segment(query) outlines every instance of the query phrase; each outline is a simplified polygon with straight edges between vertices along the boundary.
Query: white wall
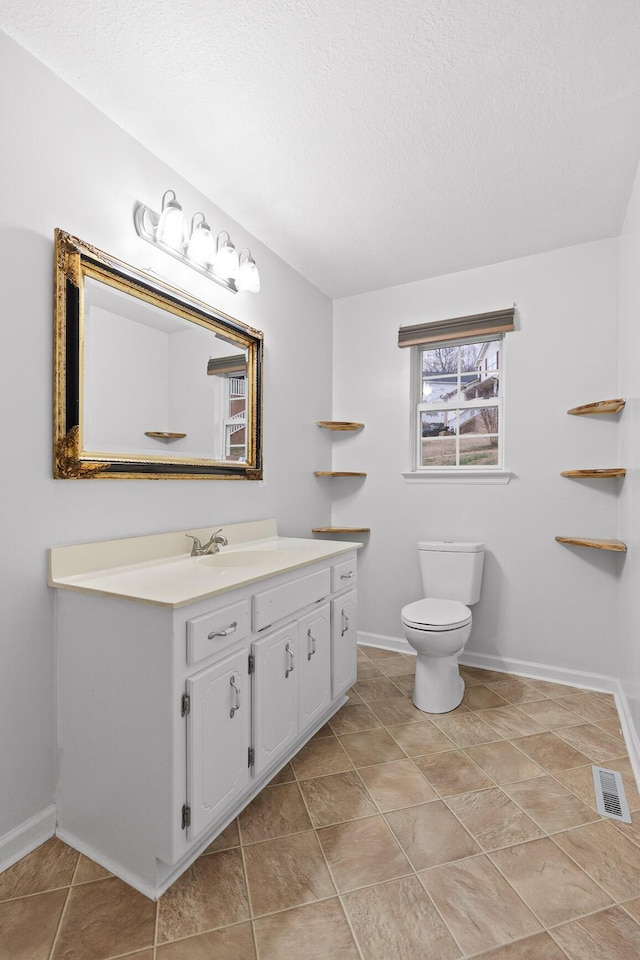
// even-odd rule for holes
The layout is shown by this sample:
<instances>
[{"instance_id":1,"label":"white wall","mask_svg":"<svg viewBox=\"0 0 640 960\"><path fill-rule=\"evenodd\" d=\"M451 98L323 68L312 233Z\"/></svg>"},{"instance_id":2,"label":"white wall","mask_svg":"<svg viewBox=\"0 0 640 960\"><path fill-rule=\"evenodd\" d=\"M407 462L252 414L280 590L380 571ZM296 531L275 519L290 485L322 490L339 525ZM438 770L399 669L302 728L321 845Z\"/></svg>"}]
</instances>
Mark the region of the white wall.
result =
<instances>
[{"instance_id":1,"label":"white wall","mask_svg":"<svg viewBox=\"0 0 640 960\"><path fill-rule=\"evenodd\" d=\"M0 33L0 129L2 137L2 200L0 216L3 364L1 384L4 448L0 486L2 545L0 687L0 837L49 805L54 798L54 681L53 592L46 587L48 546L276 516L285 535L310 536L310 526L330 521L330 489L312 476L313 465L327 456L326 440L314 423L331 415L331 304L320 293L161 162L6 37ZM264 482L210 481L52 481L52 324L53 232L56 225L138 267L154 269L193 294L265 333L265 383ZM238 248L250 247L260 267L264 290L257 296L232 294L152 248L136 236L131 218L136 199L157 209L164 190L175 188L187 214L203 209L214 230L228 229Z\"/></svg>"},{"instance_id":2,"label":"white wall","mask_svg":"<svg viewBox=\"0 0 640 960\"><path fill-rule=\"evenodd\" d=\"M638 586L640 579L640 420L640 171L639 167L620 242L620 392L627 400L621 423L620 463L628 468L621 499L620 530L629 548L621 584L618 674L626 697L629 713L637 734L640 738L640 593Z\"/></svg>"},{"instance_id":3,"label":"white wall","mask_svg":"<svg viewBox=\"0 0 640 960\"><path fill-rule=\"evenodd\" d=\"M606 240L336 301L334 305L334 417L365 422L361 434L344 434L334 445L334 469L367 470L365 481L336 481L333 523L371 525L371 536L359 559L362 576L359 580L360 629L377 635L403 637L399 615L402 605L422 595L415 544L422 538L484 541L487 550L481 602L474 608L474 625L468 651L613 676L617 587L623 560L615 554L564 546L553 541L556 534L616 537L618 481L577 481L559 477L562 469L617 465L617 425L612 418L566 416L568 407L617 395L618 240ZM397 326L509 307L517 302L517 329L506 337L506 467L516 473L509 485L407 484L400 473L410 468L409 350L397 348Z\"/></svg>"}]
</instances>

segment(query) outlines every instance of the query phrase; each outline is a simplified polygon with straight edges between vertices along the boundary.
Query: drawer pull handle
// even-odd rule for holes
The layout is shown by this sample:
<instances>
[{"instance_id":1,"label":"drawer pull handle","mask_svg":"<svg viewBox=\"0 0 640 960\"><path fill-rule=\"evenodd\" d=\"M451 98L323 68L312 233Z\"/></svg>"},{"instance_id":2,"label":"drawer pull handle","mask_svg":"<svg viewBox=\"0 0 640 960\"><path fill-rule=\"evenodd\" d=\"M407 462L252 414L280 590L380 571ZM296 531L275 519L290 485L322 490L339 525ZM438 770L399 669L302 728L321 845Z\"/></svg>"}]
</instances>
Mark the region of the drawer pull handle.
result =
<instances>
[{"instance_id":1,"label":"drawer pull handle","mask_svg":"<svg viewBox=\"0 0 640 960\"><path fill-rule=\"evenodd\" d=\"M352 570L348 572L350 573L342 574L340 575L340 579L343 580L352 578L355 574L353 570Z\"/></svg>"},{"instance_id":2,"label":"drawer pull handle","mask_svg":"<svg viewBox=\"0 0 640 960\"><path fill-rule=\"evenodd\" d=\"M342 609L341 613L343 620L343 624L341 632L342 637L349 629L349 618Z\"/></svg>"},{"instance_id":3,"label":"drawer pull handle","mask_svg":"<svg viewBox=\"0 0 640 960\"><path fill-rule=\"evenodd\" d=\"M225 630L219 631L214 631L208 634L208 639L211 640L215 638L221 637L225 637L231 635L237 628L237 621L230 624Z\"/></svg>"},{"instance_id":4,"label":"drawer pull handle","mask_svg":"<svg viewBox=\"0 0 640 960\"><path fill-rule=\"evenodd\" d=\"M239 686L235 683L236 678L233 674L230 679L230 685L233 689L235 694L235 702L230 711L230 717L232 720L235 714L239 709L241 705L240 700L240 694L241 692Z\"/></svg>"},{"instance_id":5,"label":"drawer pull handle","mask_svg":"<svg viewBox=\"0 0 640 960\"><path fill-rule=\"evenodd\" d=\"M310 661L312 656L316 653L317 646L316 645L316 638L312 635L310 627L307 631L307 636L310 641L310 649L308 653L308 661Z\"/></svg>"},{"instance_id":6,"label":"drawer pull handle","mask_svg":"<svg viewBox=\"0 0 640 960\"><path fill-rule=\"evenodd\" d=\"M289 664L285 672L285 679L288 679L289 676L293 671L295 667L295 658L294 654L290 648L290 644L287 642L285 650L290 659Z\"/></svg>"}]
</instances>

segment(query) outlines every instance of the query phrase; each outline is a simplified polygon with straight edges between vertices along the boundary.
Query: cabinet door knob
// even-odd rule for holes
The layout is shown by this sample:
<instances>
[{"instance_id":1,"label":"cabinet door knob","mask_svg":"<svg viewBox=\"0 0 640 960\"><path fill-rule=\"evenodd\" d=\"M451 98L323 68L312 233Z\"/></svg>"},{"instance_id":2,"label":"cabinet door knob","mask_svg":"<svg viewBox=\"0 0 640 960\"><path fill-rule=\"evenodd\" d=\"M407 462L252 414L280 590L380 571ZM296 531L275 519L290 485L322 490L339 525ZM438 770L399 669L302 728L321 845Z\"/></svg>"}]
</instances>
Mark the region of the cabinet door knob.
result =
<instances>
[{"instance_id":1,"label":"cabinet door knob","mask_svg":"<svg viewBox=\"0 0 640 960\"><path fill-rule=\"evenodd\" d=\"M343 609L341 612L343 620L343 626L341 632L342 637L349 629L349 617L345 613Z\"/></svg>"},{"instance_id":2,"label":"cabinet door knob","mask_svg":"<svg viewBox=\"0 0 640 960\"><path fill-rule=\"evenodd\" d=\"M214 631L208 634L208 639L212 640L213 639L219 637L225 637L230 635L236 630L237 626L237 621L231 623L227 628L221 631Z\"/></svg>"},{"instance_id":3,"label":"cabinet door knob","mask_svg":"<svg viewBox=\"0 0 640 960\"><path fill-rule=\"evenodd\" d=\"M308 660L310 661L312 656L316 653L317 646L316 639L312 634L310 627L307 631L307 635L310 642L310 649L308 653Z\"/></svg>"},{"instance_id":4,"label":"cabinet door knob","mask_svg":"<svg viewBox=\"0 0 640 960\"><path fill-rule=\"evenodd\" d=\"M340 577L341 580L348 579L352 578L354 575L354 571L352 570L345 574L341 574Z\"/></svg>"},{"instance_id":5,"label":"cabinet door knob","mask_svg":"<svg viewBox=\"0 0 640 960\"><path fill-rule=\"evenodd\" d=\"M239 709L241 705L240 700L240 696L241 692L239 686L235 683L236 678L233 674L230 679L230 685L233 689L235 697L235 701L230 711L230 717L232 720L235 714Z\"/></svg>"},{"instance_id":6,"label":"cabinet door knob","mask_svg":"<svg viewBox=\"0 0 640 960\"><path fill-rule=\"evenodd\" d=\"M294 654L290 648L290 644L287 642L285 650L289 657L289 665L285 671L285 679L288 679L289 675L292 673L295 667L295 658Z\"/></svg>"}]
</instances>

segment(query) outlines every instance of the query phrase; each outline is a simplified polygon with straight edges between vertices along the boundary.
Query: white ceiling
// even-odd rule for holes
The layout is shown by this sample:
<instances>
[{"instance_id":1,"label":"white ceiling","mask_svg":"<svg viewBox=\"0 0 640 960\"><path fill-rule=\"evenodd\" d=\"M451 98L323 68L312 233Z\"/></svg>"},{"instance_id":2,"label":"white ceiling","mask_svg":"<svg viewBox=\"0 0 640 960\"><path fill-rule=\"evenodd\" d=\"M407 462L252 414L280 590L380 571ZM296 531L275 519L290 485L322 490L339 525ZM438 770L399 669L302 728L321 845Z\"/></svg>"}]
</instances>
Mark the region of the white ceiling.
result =
<instances>
[{"instance_id":1,"label":"white ceiling","mask_svg":"<svg viewBox=\"0 0 640 960\"><path fill-rule=\"evenodd\" d=\"M1 0L0 27L329 295L338 297L618 234L640 154L640 2L636 0L58 0Z\"/></svg>"}]
</instances>

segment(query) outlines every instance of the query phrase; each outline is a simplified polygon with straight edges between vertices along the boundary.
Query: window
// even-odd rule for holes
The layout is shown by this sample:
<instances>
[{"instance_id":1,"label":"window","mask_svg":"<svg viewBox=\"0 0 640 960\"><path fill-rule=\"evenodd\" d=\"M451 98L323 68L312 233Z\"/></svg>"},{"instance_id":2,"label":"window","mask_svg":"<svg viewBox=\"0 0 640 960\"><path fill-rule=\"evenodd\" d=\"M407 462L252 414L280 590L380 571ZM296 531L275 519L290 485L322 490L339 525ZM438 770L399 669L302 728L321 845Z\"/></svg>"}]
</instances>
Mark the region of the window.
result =
<instances>
[{"instance_id":1,"label":"window","mask_svg":"<svg viewBox=\"0 0 640 960\"><path fill-rule=\"evenodd\" d=\"M502 468L502 414L503 392L501 373L503 354L502 336L491 338L415 345L417 394L416 419L416 470Z\"/></svg>"},{"instance_id":2,"label":"window","mask_svg":"<svg viewBox=\"0 0 640 960\"><path fill-rule=\"evenodd\" d=\"M411 349L414 356L412 386L414 402L413 410L415 443L413 470L402 475L409 481L508 483L512 475L503 468L504 334L515 329L515 305L510 308L399 327L398 347Z\"/></svg>"}]
</instances>

